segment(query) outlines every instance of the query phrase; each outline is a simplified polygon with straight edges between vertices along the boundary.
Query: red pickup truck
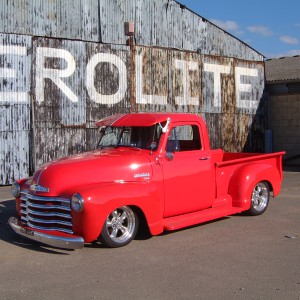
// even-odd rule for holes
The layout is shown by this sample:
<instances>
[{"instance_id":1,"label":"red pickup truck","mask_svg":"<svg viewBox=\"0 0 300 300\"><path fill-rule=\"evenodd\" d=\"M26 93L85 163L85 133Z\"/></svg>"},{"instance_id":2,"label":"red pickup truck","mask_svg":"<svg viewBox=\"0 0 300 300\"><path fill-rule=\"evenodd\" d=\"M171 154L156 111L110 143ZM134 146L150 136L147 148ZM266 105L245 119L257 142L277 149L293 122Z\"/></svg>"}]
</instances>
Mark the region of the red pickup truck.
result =
<instances>
[{"instance_id":1,"label":"red pickup truck","mask_svg":"<svg viewBox=\"0 0 300 300\"><path fill-rule=\"evenodd\" d=\"M61 248L74 249L83 247L87 243L98 240L107 247L118 247L126 245L133 240L140 225L145 224L153 235L157 235L166 230L174 230L245 211L252 215L261 215L268 206L270 195L275 196L280 192L282 177L282 158L283 152L268 154L240 153L228 153L220 149L212 150L210 146L207 128L202 118L192 114L170 113L135 113L107 117L97 122L100 137L96 150L56 160L44 165L31 177L19 180L12 184L12 194L16 198L17 218L11 216L9 223L16 233L39 242Z\"/></svg>"}]
</instances>

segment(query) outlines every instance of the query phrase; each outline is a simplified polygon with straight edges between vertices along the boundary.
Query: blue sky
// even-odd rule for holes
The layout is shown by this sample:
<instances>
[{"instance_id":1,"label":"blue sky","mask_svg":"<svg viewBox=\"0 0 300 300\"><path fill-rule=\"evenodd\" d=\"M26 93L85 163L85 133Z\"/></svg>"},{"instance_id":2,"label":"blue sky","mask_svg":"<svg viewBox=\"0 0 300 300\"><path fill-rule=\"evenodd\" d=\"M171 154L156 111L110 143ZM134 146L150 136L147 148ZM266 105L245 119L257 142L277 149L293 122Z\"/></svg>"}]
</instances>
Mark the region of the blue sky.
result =
<instances>
[{"instance_id":1,"label":"blue sky","mask_svg":"<svg viewBox=\"0 0 300 300\"><path fill-rule=\"evenodd\" d=\"M202 17L212 22L244 42L262 54L267 58L300 55L300 0L288 0L284 1L280 0L215 0L178 0L178 2L184 4L190 9L198 14Z\"/></svg>"}]
</instances>

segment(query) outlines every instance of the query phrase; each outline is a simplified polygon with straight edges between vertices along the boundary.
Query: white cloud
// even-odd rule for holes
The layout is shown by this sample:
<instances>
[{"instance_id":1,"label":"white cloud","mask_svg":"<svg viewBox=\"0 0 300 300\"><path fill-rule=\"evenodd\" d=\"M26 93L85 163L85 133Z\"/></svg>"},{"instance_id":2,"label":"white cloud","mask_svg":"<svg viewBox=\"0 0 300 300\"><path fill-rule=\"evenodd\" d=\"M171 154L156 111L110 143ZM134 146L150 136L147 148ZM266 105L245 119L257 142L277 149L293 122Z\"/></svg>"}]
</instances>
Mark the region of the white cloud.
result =
<instances>
[{"instance_id":1,"label":"white cloud","mask_svg":"<svg viewBox=\"0 0 300 300\"><path fill-rule=\"evenodd\" d=\"M289 36L284 35L286 36L281 36L280 39L281 42L293 45L295 45L299 44L299 40L296 38Z\"/></svg>"},{"instance_id":2,"label":"white cloud","mask_svg":"<svg viewBox=\"0 0 300 300\"><path fill-rule=\"evenodd\" d=\"M286 57L290 57L298 55L300 55L300 49L298 50L292 50L280 53L275 54L273 53L264 53L264 55L267 59L274 58Z\"/></svg>"},{"instance_id":3,"label":"white cloud","mask_svg":"<svg viewBox=\"0 0 300 300\"><path fill-rule=\"evenodd\" d=\"M289 56L293 56L300 55L300 49L298 50L291 50L287 52L288 57Z\"/></svg>"},{"instance_id":4,"label":"white cloud","mask_svg":"<svg viewBox=\"0 0 300 300\"><path fill-rule=\"evenodd\" d=\"M273 35L273 32L268 28L262 25L255 25L251 26L247 27L247 28L250 32L259 34L263 36L269 36Z\"/></svg>"},{"instance_id":5,"label":"white cloud","mask_svg":"<svg viewBox=\"0 0 300 300\"><path fill-rule=\"evenodd\" d=\"M240 30L239 29L239 25L234 21L229 21L231 20L225 21L224 21L216 19L212 19L211 22L213 23L224 30L235 34L242 35L244 32Z\"/></svg>"}]
</instances>

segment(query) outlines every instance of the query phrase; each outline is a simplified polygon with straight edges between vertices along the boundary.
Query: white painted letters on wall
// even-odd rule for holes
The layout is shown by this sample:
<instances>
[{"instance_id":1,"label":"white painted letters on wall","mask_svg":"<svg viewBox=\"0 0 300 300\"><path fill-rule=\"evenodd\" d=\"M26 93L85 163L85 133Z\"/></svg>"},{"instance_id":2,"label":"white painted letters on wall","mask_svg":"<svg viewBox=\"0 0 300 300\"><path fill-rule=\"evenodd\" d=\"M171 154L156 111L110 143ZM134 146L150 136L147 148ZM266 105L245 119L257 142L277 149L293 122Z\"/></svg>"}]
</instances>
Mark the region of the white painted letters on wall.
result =
<instances>
[{"instance_id":1,"label":"white painted letters on wall","mask_svg":"<svg viewBox=\"0 0 300 300\"><path fill-rule=\"evenodd\" d=\"M143 83L145 79L143 78L143 74L142 70L143 66L143 60L142 55L137 54L135 58L136 63L135 68L135 72L136 92L136 103L139 104L153 104L166 105L167 103L167 95L154 95L150 94L148 95L143 93Z\"/></svg>"},{"instance_id":2,"label":"white painted letters on wall","mask_svg":"<svg viewBox=\"0 0 300 300\"><path fill-rule=\"evenodd\" d=\"M20 103L29 101L28 93L25 91L0 91L0 102L11 102L11 101ZM0 56L4 55L11 56L9 55L26 56L27 54L27 48L23 46L7 45L0 45ZM16 70L16 68L10 68L0 67L0 78L7 79L16 79L21 77L22 75L18 74Z\"/></svg>"},{"instance_id":3,"label":"white painted letters on wall","mask_svg":"<svg viewBox=\"0 0 300 300\"><path fill-rule=\"evenodd\" d=\"M204 72L209 72L213 73L214 79L214 98L213 105L216 107L221 107L222 100L221 97L221 74L230 74L231 69L229 66L225 65L212 64L208 63L204 63Z\"/></svg>"},{"instance_id":4,"label":"white painted letters on wall","mask_svg":"<svg viewBox=\"0 0 300 300\"><path fill-rule=\"evenodd\" d=\"M188 61L175 59L175 68L180 69L182 72L183 93L183 95L175 97L175 102L177 105L181 105L185 106L188 105L199 105L199 99L196 97L191 97L191 95L189 95L189 83L190 85L189 71L197 71L198 69L198 63L194 61Z\"/></svg>"},{"instance_id":5,"label":"white painted letters on wall","mask_svg":"<svg viewBox=\"0 0 300 300\"><path fill-rule=\"evenodd\" d=\"M61 78L66 78L70 76L74 73L76 65L74 58L70 52L66 50L53 48L37 47L36 52L36 99L39 104L45 100L45 96L44 79L48 78L53 81L62 92L73 102L77 102L78 98L68 86L64 82ZM45 67L45 57L54 58L59 58L64 59L67 63L67 67L64 69L54 69Z\"/></svg>"},{"instance_id":6,"label":"white painted letters on wall","mask_svg":"<svg viewBox=\"0 0 300 300\"><path fill-rule=\"evenodd\" d=\"M113 105L123 100L127 89L127 69L125 64L121 58L114 54L108 53L98 53L93 55L89 61L87 65L87 69L86 84L88 93L91 99L95 102L100 104L109 105ZM114 65L118 70L119 76L118 89L115 94L100 94L96 89L94 83L95 73L95 69L98 64L106 62Z\"/></svg>"},{"instance_id":7,"label":"white painted letters on wall","mask_svg":"<svg viewBox=\"0 0 300 300\"><path fill-rule=\"evenodd\" d=\"M93 54L88 58L86 69L80 70L85 76L85 88L82 92L81 98L84 104L87 95L93 101L100 104L112 106L125 99L129 84L128 72L126 64L118 55L111 53L99 53ZM76 103L80 100L71 88L75 89L73 81L68 81L69 77L73 76L77 67L74 56L68 50L45 47L36 47L34 55L36 56L35 63L35 98L38 103L42 103L45 99L45 79L51 80L71 102ZM202 66L204 72L208 72L213 74L213 83L210 89L213 89L213 97L211 105L214 107L222 107L222 85L221 78L222 74L233 74L235 81L236 108L256 109L260 99L256 99L255 89L262 94L263 84L257 86L260 69L236 66L233 71L231 65L204 62ZM3 84L0 93L0 101L13 101L20 102L29 101L29 88L24 85L22 78L25 75L19 71L16 63L14 64L15 59L10 59L11 56L27 57L27 47L19 45L0 45L0 55L6 62L0 69L0 77L4 81L15 81L17 85L12 85L6 89ZM191 72L198 72L201 77L201 67L197 61L175 59L169 62L174 63L173 67L167 66L169 74L169 79L175 76L174 69L179 70L180 76L177 83L181 84L181 95L175 95L175 104L180 106L199 105L199 98L201 94L201 90L199 90L197 97L190 95ZM150 81L160 80L160 74L152 74L152 78L145 78L143 72L143 57L140 53L135 55L135 80L136 104L167 105L169 94L166 87L164 95L145 94L143 90L144 86L144 82L150 82L150 93L154 84ZM117 69L118 77L117 82L111 83L117 86L117 91L112 94L104 94L98 91L95 86L96 70L97 65L103 63L108 63L113 65ZM52 68L47 63L47 59L55 58L62 61L62 69ZM172 85L171 81L168 85Z\"/></svg>"},{"instance_id":8,"label":"white painted letters on wall","mask_svg":"<svg viewBox=\"0 0 300 300\"><path fill-rule=\"evenodd\" d=\"M256 109L258 105L258 98L257 100L249 98L250 99L241 99L241 93L248 93L251 98L253 88L251 84L242 83L241 76L247 76L258 77L258 70L253 68L237 67L235 67L235 74L236 94L236 98L237 104L235 105L239 108L241 108Z\"/></svg>"}]
</instances>

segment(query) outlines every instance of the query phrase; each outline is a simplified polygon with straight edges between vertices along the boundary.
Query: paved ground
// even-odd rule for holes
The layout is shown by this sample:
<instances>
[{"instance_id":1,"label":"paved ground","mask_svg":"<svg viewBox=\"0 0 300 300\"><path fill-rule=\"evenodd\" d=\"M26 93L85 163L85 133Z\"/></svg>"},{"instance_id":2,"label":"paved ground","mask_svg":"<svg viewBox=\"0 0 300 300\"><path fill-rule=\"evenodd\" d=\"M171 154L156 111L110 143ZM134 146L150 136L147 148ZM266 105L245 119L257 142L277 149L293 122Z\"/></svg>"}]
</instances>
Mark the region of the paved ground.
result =
<instances>
[{"instance_id":1,"label":"paved ground","mask_svg":"<svg viewBox=\"0 0 300 300\"><path fill-rule=\"evenodd\" d=\"M0 188L0 299L173 299L300 299L300 173L286 172L281 195L272 201L266 213L259 217L249 217L238 215L175 232L155 237L146 237L134 241L128 246L118 249L106 249L98 245L86 245L83 249L74 251L59 250L34 243L17 236L7 225L8 217L14 213L14 203L10 196L8 187Z\"/></svg>"}]
</instances>

